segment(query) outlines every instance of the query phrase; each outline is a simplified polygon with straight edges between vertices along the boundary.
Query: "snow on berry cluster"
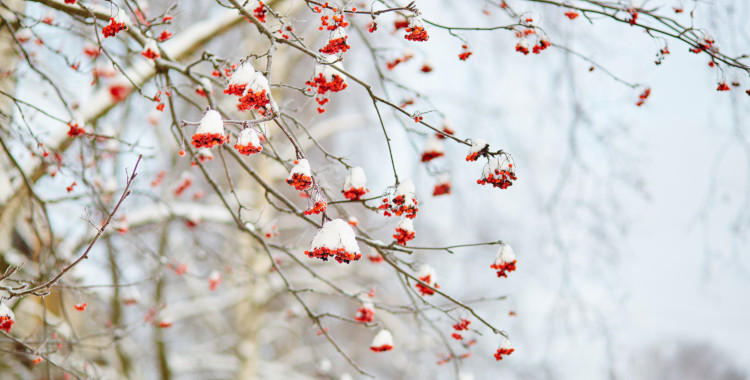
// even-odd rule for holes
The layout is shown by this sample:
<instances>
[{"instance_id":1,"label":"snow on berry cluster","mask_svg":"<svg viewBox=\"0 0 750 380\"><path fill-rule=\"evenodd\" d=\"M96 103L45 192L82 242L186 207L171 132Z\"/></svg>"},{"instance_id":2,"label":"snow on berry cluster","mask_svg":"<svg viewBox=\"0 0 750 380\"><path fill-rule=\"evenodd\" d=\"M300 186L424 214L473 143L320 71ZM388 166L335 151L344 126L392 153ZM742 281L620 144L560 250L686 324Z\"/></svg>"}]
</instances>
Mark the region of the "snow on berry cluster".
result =
<instances>
[{"instance_id":1,"label":"snow on berry cluster","mask_svg":"<svg viewBox=\"0 0 750 380\"><path fill-rule=\"evenodd\" d=\"M0 303L0 330L4 330L7 333L9 333L12 327L15 322L14 312L7 306L3 303Z\"/></svg>"},{"instance_id":2,"label":"snow on berry cluster","mask_svg":"<svg viewBox=\"0 0 750 380\"><path fill-rule=\"evenodd\" d=\"M491 268L497 270L497 277L507 277L507 273L511 272L516 270L516 257L513 250L511 246L507 244L503 244L499 250L497 254L494 262L491 266Z\"/></svg>"},{"instance_id":3,"label":"snow on berry cluster","mask_svg":"<svg viewBox=\"0 0 750 380\"><path fill-rule=\"evenodd\" d=\"M336 54L340 52L343 53L352 47L347 43L348 36L346 32L343 27L338 27L330 33L328 44L319 50L321 53L328 54Z\"/></svg>"},{"instance_id":4,"label":"snow on berry cluster","mask_svg":"<svg viewBox=\"0 0 750 380\"><path fill-rule=\"evenodd\" d=\"M144 46L144 48L141 54L145 57L152 60L160 57L160 54L156 41L152 39L149 39Z\"/></svg>"},{"instance_id":5,"label":"snow on berry cluster","mask_svg":"<svg viewBox=\"0 0 750 380\"><path fill-rule=\"evenodd\" d=\"M512 346L511 342L507 339L505 339L494 355L497 361L500 361L504 355L506 356L512 354L515 350Z\"/></svg>"},{"instance_id":6,"label":"snow on berry cluster","mask_svg":"<svg viewBox=\"0 0 750 380\"><path fill-rule=\"evenodd\" d=\"M235 69L223 93L239 96L239 103L237 107L240 111L253 110L259 110L261 114L265 114L266 108L270 103L270 86L266 77L261 73L256 71L249 62L245 62Z\"/></svg>"},{"instance_id":7,"label":"snow on berry cluster","mask_svg":"<svg viewBox=\"0 0 750 380\"><path fill-rule=\"evenodd\" d=\"M374 312L375 314L374 305L368 301L364 301L361 307L357 311L355 318L356 321L363 323L368 323L374 321Z\"/></svg>"},{"instance_id":8,"label":"snow on berry cluster","mask_svg":"<svg viewBox=\"0 0 750 380\"><path fill-rule=\"evenodd\" d=\"M375 352L383 352L393 350L394 346L392 334L387 330L383 329L376 334L370 346L370 349Z\"/></svg>"},{"instance_id":9,"label":"snow on berry cluster","mask_svg":"<svg viewBox=\"0 0 750 380\"><path fill-rule=\"evenodd\" d=\"M408 179L403 181L398 185L392 198L384 198L381 205L378 208L384 210L384 215L389 216L395 215L399 216L403 215L407 218L414 219L418 211L417 205L416 192L414 184L411 180Z\"/></svg>"},{"instance_id":10,"label":"snow on berry cluster","mask_svg":"<svg viewBox=\"0 0 750 380\"><path fill-rule=\"evenodd\" d=\"M348 263L361 259L361 255L354 231L350 225L345 221L341 219L335 219L324 223L323 227L318 230L311 243L309 250L304 253L311 258L318 258L326 262L330 256L340 263Z\"/></svg>"},{"instance_id":11,"label":"snow on berry cluster","mask_svg":"<svg viewBox=\"0 0 750 380\"><path fill-rule=\"evenodd\" d=\"M421 162L427 162L445 155L443 144L440 138L435 135L431 135L425 142L425 144L421 158Z\"/></svg>"},{"instance_id":12,"label":"snow on berry cluster","mask_svg":"<svg viewBox=\"0 0 750 380\"><path fill-rule=\"evenodd\" d=\"M513 185L513 181L517 180L516 174L514 170L514 165L511 156L504 152L494 153L490 153L489 149L489 145L484 139L476 139L472 141L468 154L465 161L476 161L481 157L485 157L488 161L485 165L480 179L477 180L477 183L483 185L490 184L495 188L505 189Z\"/></svg>"},{"instance_id":13,"label":"snow on berry cluster","mask_svg":"<svg viewBox=\"0 0 750 380\"><path fill-rule=\"evenodd\" d=\"M500 155L502 156L490 158L488 162L484 165L482 176L476 183L483 185L490 184L494 187L502 189L506 189L513 184L513 181L517 180L513 167L514 166L509 157L505 155Z\"/></svg>"},{"instance_id":14,"label":"snow on berry cluster","mask_svg":"<svg viewBox=\"0 0 750 380\"><path fill-rule=\"evenodd\" d=\"M306 215L319 214L325 212L327 208L327 203L319 191L316 191L313 197L313 204L310 209L304 211L305 216Z\"/></svg>"},{"instance_id":15,"label":"snow on berry cluster","mask_svg":"<svg viewBox=\"0 0 750 380\"><path fill-rule=\"evenodd\" d=\"M396 228L396 234L393 235L393 237L399 244L404 245L409 241L415 239L415 233L413 224L413 220L402 216L400 223Z\"/></svg>"},{"instance_id":16,"label":"snow on berry cluster","mask_svg":"<svg viewBox=\"0 0 750 380\"><path fill-rule=\"evenodd\" d=\"M341 62L337 62L337 57L332 55L326 55L323 59L324 63L317 64L314 71L313 78L306 82L308 92L314 92L316 101L319 106L317 110L320 113L326 112L323 106L330 101L329 92L339 92L349 87L343 76L335 68L343 69Z\"/></svg>"},{"instance_id":17,"label":"snow on berry cluster","mask_svg":"<svg viewBox=\"0 0 750 380\"><path fill-rule=\"evenodd\" d=\"M127 24L127 17L125 13L120 8L114 16L110 18L110 23L103 28L102 32L105 38L114 37L118 32L123 31L128 29Z\"/></svg>"},{"instance_id":18,"label":"snow on berry cluster","mask_svg":"<svg viewBox=\"0 0 750 380\"><path fill-rule=\"evenodd\" d=\"M253 154L261 152L263 148L260 144L260 139L257 132L252 128L248 127L239 132L237 143L233 146L240 154L247 155Z\"/></svg>"},{"instance_id":19,"label":"snow on berry cluster","mask_svg":"<svg viewBox=\"0 0 750 380\"><path fill-rule=\"evenodd\" d=\"M416 287L422 295L432 295L436 292L432 288L438 289L440 287L437 283L437 276L435 270L429 265L426 264L421 267L419 272L417 274L417 278L429 286L430 287L426 286L421 283L416 283Z\"/></svg>"},{"instance_id":20,"label":"snow on berry cluster","mask_svg":"<svg viewBox=\"0 0 750 380\"><path fill-rule=\"evenodd\" d=\"M469 153L466 158L466 161L477 161L480 156L488 155L489 144L483 139L478 138L473 140L472 141L471 146L469 150Z\"/></svg>"},{"instance_id":21,"label":"snow on berry cluster","mask_svg":"<svg viewBox=\"0 0 750 380\"><path fill-rule=\"evenodd\" d=\"M439 177L438 181L433 190L433 196L447 195L451 193L451 184L449 176L444 174Z\"/></svg>"},{"instance_id":22,"label":"snow on berry cluster","mask_svg":"<svg viewBox=\"0 0 750 380\"><path fill-rule=\"evenodd\" d=\"M192 145L196 148L211 148L217 145L221 145L229 140L229 136L224 134L224 128L222 118L218 111L214 110L208 110L203 116L195 133L192 137Z\"/></svg>"},{"instance_id":23,"label":"snow on berry cluster","mask_svg":"<svg viewBox=\"0 0 750 380\"><path fill-rule=\"evenodd\" d=\"M359 200L369 191L366 186L367 180L364 170L360 167L353 167L347 176L344 183L342 192L345 198L352 200Z\"/></svg>"},{"instance_id":24,"label":"snow on berry cluster","mask_svg":"<svg viewBox=\"0 0 750 380\"><path fill-rule=\"evenodd\" d=\"M427 41L429 38L424 26L424 23L420 15L414 15L409 21L409 23L405 30L407 33L404 38L411 41Z\"/></svg>"},{"instance_id":25,"label":"snow on berry cluster","mask_svg":"<svg viewBox=\"0 0 750 380\"><path fill-rule=\"evenodd\" d=\"M251 10L255 18L262 23L265 23L267 16L267 11L264 6L264 2L256 0L251 0L248 5L247 8Z\"/></svg>"},{"instance_id":26,"label":"snow on berry cluster","mask_svg":"<svg viewBox=\"0 0 750 380\"><path fill-rule=\"evenodd\" d=\"M286 182L297 190L302 191L310 189L312 186L312 172L308 160L304 159L294 160L295 165L290 172L288 178L287 176Z\"/></svg>"}]
</instances>

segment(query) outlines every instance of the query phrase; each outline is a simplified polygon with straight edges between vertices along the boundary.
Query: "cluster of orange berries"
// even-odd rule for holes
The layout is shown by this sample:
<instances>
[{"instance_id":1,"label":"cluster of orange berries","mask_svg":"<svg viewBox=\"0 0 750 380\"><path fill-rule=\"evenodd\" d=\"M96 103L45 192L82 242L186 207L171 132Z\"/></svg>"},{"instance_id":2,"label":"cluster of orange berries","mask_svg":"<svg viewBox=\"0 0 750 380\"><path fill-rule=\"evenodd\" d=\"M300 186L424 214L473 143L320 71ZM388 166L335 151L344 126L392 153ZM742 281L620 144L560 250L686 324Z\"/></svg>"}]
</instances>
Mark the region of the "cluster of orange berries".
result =
<instances>
[{"instance_id":1,"label":"cluster of orange berries","mask_svg":"<svg viewBox=\"0 0 750 380\"><path fill-rule=\"evenodd\" d=\"M262 1L259 1L257 7L253 9L253 16L257 19L262 23L265 23L267 15L267 12Z\"/></svg>"},{"instance_id":2,"label":"cluster of orange berries","mask_svg":"<svg viewBox=\"0 0 750 380\"><path fill-rule=\"evenodd\" d=\"M265 106L269 104L270 102L265 89L260 92L249 91L243 96L239 100L240 102L237 107L240 111L251 110L249 109L263 110Z\"/></svg>"},{"instance_id":3,"label":"cluster of orange berries","mask_svg":"<svg viewBox=\"0 0 750 380\"><path fill-rule=\"evenodd\" d=\"M338 92L343 90L347 88L348 86L340 75L333 75L333 80L329 82L326 79L323 73L319 73L317 77L314 77L311 81L307 81L304 83L312 88L316 88L316 92L319 94L324 94L328 92Z\"/></svg>"},{"instance_id":4,"label":"cluster of orange berries","mask_svg":"<svg viewBox=\"0 0 750 380\"><path fill-rule=\"evenodd\" d=\"M321 16L320 21L321 19L321 25L318 30L327 30L331 31L339 27L346 27L350 25L345 19L343 14L335 14L331 16L325 15ZM333 11L335 12L338 10L336 9Z\"/></svg>"},{"instance_id":5,"label":"cluster of orange berries","mask_svg":"<svg viewBox=\"0 0 750 380\"><path fill-rule=\"evenodd\" d=\"M392 70L398 65L402 63L406 62L412 58L413 58L413 54L408 53L401 57L395 59L395 60L387 62L386 66L388 70Z\"/></svg>"},{"instance_id":6,"label":"cluster of orange berries","mask_svg":"<svg viewBox=\"0 0 750 380\"><path fill-rule=\"evenodd\" d=\"M636 104L637 106L641 106L645 103L646 99L650 96L651 92L651 90L650 88L646 88L640 95L639 93L639 99L637 103Z\"/></svg>"},{"instance_id":7,"label":"cluster of orange berries","mask_svg":"<svg viewBox=\"0 0 750 380\"><path fill-rule=\"evenodd\" d=\"M327 210L327 204L328 203L323 200L319 200L317 201L316 201L311 209L304 211L305 216L306 215L319 214Z\"/></svg>"},{"instance_id":8,"label":"cluster of orange berries","mask_svg":"<svg viewBox=\"0 0 750 380\"><path fill-rule=\"evenodd\" d=\"M106 25L102 30L102 32L105 38L113 37L119 32L127 29L127 27L123 21L117 21L113 16L110 20L110 24Z\"/></svg>"},{"instance_id":9,"label":"cluster of orange berries","mask_svg":"<svg viewBox=\"0 0 750 380\"><path fill-rule=\"evenodd\" d=\"M433 194L431 195L435 196L446 195L451 193L451 183L449 182L444 182L442 183L436 184L433 190Z\"/></svg>"},{"instance_id":10,"label":"cluster of orange berries","mask_svg":"<svg viewBox=\"0 0 750 380\"><path fill-rule=\"evenodd\" d=\"M355 316L355 320L362 323L368 323L373 321L374 319L374 310L366 306L363 306L357 310L357 315Z\"/></svg>"},{"instance_id":11,"label":"cluster of orange berries","mask_svg":"<svg viewBox=\"0 0 750 380\"><path fill-rule=\"evenodd\" d=\"M502 189L506 189L514 184L511 182L517 180L516 176L512 169L513 164L508 164L509 170L502 170L496 169L493 173L489 173L484 177L477 180L477 183L483 185L487 184L491 184L495 187Z\"/></svg>"},{"instance_id":12,"label":"cluster of orange berries","mask_svg":"<svg viewBox=\"0 0 750 380\"><path fill-rule=\"evenodd\" d=\"M225 143L229 141L229 134L223 135L220 133L204 133L202 134L196 134L193 136L192 145L196 148L211 148L216 145L220 145Z\"/></svg>"},{"instance_id":13,"label":"cluster of orange berries","mask_svg":"<svg viewBox=\"0 0 750 380\"><path fill-rule=\"evenodd\" d=\"M463 51L459 55L459 59L463 61L465 61L474 53L472 52L471 52L468 46L469 45L463 44L462 47Z\"/></svg>"},{"instance_id":14,"label":"cluster of orange berries","mask_svg":"<svg viewBox=\"0 0 750 380\"><path fill-rule=\"evenodd\" d=\"M393 235L393 238L401 245L406 245L407 242L414 239L415 237L415 232L413 231L409 231L405 229L401 228L396 228L396 234Z\"/></svg>"},{"instance_id":15,"label":"cluster of orange berries","mask_svg":"<svg viewBox=\"0 0 750 380\"><path fill-rule=\"evenodd\" d=\"M389 202L388 198L383 198L382 203L379 207L379 209L387 210L383 214L390 217L393 214L400 216L403 214L406 218L413 219L415 218L418 211L417 204L418 203L416 199L412 199L413 204L405 204L407 203L404 195L399 195L395 197Z\"/></svg>"},{"instance_id":16,"label":"cluster of orange berries","mask_svg":"<svg viewBox=\"0 0 750 380\"><path fill-rule=\"evenodd\" d=\"M440 288L440 286L436 283L432 283L432 275L425 275L427 276L418 277L418 279L432 286L433 287L431 288L422 284L418 283L415 285L418 290L423 296L426 295L432 295L436 292L432 288Z\"/></svg>"},{"instance_id":17,"label":"cluster of orange berries","mask_svg":"<svg viewBox=\"0 0 750 380\"><path fill-rule=\"evenodd\" d=\"M564 13L564 15L570 19L571 20L572 20L576 19L579 15L579 13L571 10Z\"/></svg>"},{"instance_id":18,"label":"cluster of orange berries","mask_svg":"<svg viewBox=\"0 0 750 380\"><path fill-rule=\"evenodd\" d=\"M358 253L347 252L345 248L331 249L324 247L320 247L312 251L305 251L306 255L311 258L317 258L322 260L327 261L329 257L334 257L335 260L340 263L344 263L348 264L352 261L356 261L360 259L362 255Z\"/></svg>"},{"instance_id":19,"label":"cluster of orange berries","mask_svg":"<svg viewBox=\"0 0 750 380\"><path fill-rule=\"evenodd\" d=\"M325 54L335 54L339 52L345 52L352 47L346 42L348 37L344 36L345 37L334 38L328 41L327 45L320 49L319 51Z\"/></svg>"},{"instance_id":20,"label":"cluster of orange berries","mask_svg":"<svg viewBox=\"0 0 750 380\"><path fill-rule=\"evenodd\" d=\"M72 122L68 123L69 131L67 132L68 136L73 137L75 137L83 135L86 133L83 127L78 124L79 123Z\"/></svg>"},{"instance_id":21,"label":"cluster of orange berries","mask_svg":"<svg viewBox=\"0 0 750 380\"><path fill-rule=\"evenodd\" d=\"M356 188L352 187L352 188L344 190L342 190L342 192L345 198L351 200L360 200L362 196L364 196L370 190L363 188Z\"/></svg>"},{"instance_id":22,"label":"cluster of orange berries","mask_svg":"<svg viewBox=\"0 0 750 380\"><path fill-rule=\"evenodd\" d=\"M426 31L423 26L417 26L413 25L406 28L405 30L407 33L404 38L410 41L417 41L421 42L426 41L430 38L429 37Z\"/></svg>"}]
</instances>

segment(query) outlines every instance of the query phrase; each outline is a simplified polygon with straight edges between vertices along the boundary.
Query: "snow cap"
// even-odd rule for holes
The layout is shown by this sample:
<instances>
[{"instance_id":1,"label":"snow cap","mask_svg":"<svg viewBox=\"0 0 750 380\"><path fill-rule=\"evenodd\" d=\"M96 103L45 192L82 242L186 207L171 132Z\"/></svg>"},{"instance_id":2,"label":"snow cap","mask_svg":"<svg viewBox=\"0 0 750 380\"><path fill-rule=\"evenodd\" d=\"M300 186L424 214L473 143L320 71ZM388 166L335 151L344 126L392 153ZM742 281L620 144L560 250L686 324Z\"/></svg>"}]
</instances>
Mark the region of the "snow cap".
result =
<instances>
[{"instance_id":1,"label":"snow cap","mask_svg":"<svg viewBox=\"0 0 750 380\"><path fill-rule=\"evenodd\" d=\"M414 232L413 220L409 218L403 217L402 217L400 222L397 227L397 229L403 230L409 232Z\"/></svg>"},{"instance_id":2,"label":"snow cap","mask_svg":"<svg viewBox=\"0 0 750 380\"><path fill-rule=\"evenodd\" d=\"M379 348L387 346L393 347L393 339L392 335L388 330L382 329L375 336L371 344L371 348Z\"/></svg>"},{"instance_id":3,"label":"snow cap","mask_svg":"<svg viewBox=\"0 0 750 380\"><path fill-rule=\"evenodd\" d=\"M355 234L351 226L345 221L341 219L335 219L325 223L315 236L310 245L310 252L320 248L326 248L332 250L343 248L347 253L360 254L360 249L356 240Z\"/></svg>"},{"instance_id":4,"label":"snow cap","mask_svg":"<svg viewBox=\"0 0 750 380\"><path fill-rule=\"evenodd\" d=\"M290 172L288 180L292 180L293 174L301 174L309 177L313 177L309 163L307 159L299 159L295 165Z\"/></svg>"},{"instance_id":5,"label":"snow cap","mask_svg":"<svg viewBox=\"0 0 750 380\"><path fill-rule=\"evenodd\" d=\"M259 137L256 131L252 128L245 128L239 133L238 137L237 144L243 146L251 145L255 146L259 146L260 142Z\"/></svg>"},{"instance_id":6,"label":"snow cap","mask_svg":"<svg viewBox=\"0 0 750 380\"><path fill-rule=\"evenodd\" d=\"M444 146L442 142L438 137L433 134L433 135L426 139L423 152L431 152L444 153Z\"/></svg>"},{"instance_id":7,"label":"snow cap","mask_svg":"<svg viewBox=\"0 0 750 380\"><path fill-rule=\"evenodd\" d=\"M472 154L477 153L489 146L489 144L486 140L479 138L472 140L472 144L469 151L469 154Z\"/></svg>"},{"instance_id":8,"label":"snow cap","mask_svg":"<svg viewBox=\"0 0 750 380\"><path fill-rule=\"evenodd\" d=\"M513 250L511 246L507 244L503 244L499 250L496 256L494 264L498 265L506 263L510 263L517 260Z\"/></svg>"},{"instance_id":9,"label":"snow cap","mask_svg":"<svg viewBox=\"0 0 750 380\"><path fill-rule=\"evenodd\" d=\"M219 112L215 110L208 110L204 115L200 121L200 124L196 131L196 134L215 134L217 133L223 135L224 131L223 121Z\"/></svg>"},{"instance_id":10,"label":"snow cap","mask_svg":"<svg viewBox=\"0 0 750 380\"><path fill-rule=\"evenodd\" d=\"M360 167L353 167L348 175L345 180L344 189L348 189L353 188L357 189L361 188L365 188L367 180L364 170Z\"/></svg>"},{"instance_id":11,"label":"snow cap","mask_svg":"<svg viewBox=\"0 0 750 380\"><path fill-rule=\"evenodd\" d=\"M417 278L421 279L426 277L429 276L429 280L428 281L422 280L424 282L430 285L435 284L437 281L437 276L435 270L430 266L426 264L424 264L420 269L420 270L417 274Z\"/></svg>"},{"instance_id":12,"label":"snow cap","mask_svg":"<svg viewBox=\"0 0 750 380\"><path fill-rule=\"evenodd\" d=\"M332 32L331 32L329 40L342 39L348 38L348 36L346 32L343 27L338 27Z\"/></svg>"},{"instance_id":13,"label":"snow cap","mask_svg":"<svg viewBox=\"0 0 750 380\"><path fill-rule=\"evenodd\" d=\"M511 349L513 348L511 343L509 339L505 338L500 346L501 349Z\"/></svg>"},{"instance_id":14,"label":"snow cap","mask_svg":"<svg viewBox=\"0 0 750 380\"><path fill-rule=\"evenodd\" d=\"M415 186L412 180L411 179L407 179L402 181L401 182L398 186L395 194L396 196L403 195L404 195L407 199L409 195L413 197L414 196L416 191Z\"/></svg>"}]
</instances>

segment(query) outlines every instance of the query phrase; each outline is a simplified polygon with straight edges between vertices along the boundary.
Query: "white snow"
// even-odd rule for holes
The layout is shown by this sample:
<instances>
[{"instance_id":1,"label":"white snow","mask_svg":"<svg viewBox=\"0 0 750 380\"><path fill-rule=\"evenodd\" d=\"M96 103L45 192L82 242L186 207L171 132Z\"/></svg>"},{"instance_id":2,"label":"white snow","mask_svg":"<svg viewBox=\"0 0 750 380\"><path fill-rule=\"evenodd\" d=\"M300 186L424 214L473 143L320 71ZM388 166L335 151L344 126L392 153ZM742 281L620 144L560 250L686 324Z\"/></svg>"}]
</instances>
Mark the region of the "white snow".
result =
<instances>
[{"instance_id":1,"label":"white snow","mask_svg":"<svg viewBox=\"0 0 750 380\"><path fill-rule=\"evenodd\" d=\"M235 70L229 81L228 85L246 85L245 94L249 91L256 92L261 92L265 89L267 93L270 92L270 87L267 78L261 73L255 70L250 62L244 62Z\"/></svg>"},{"instance_id":2,"label":"white snow","mask_svg":"<svg viewBox=\"0 0 750 380\"><path fill-rule=\"evenodd\" d=\"M401 182L398 186L395 193L396 196L402 195L406 198L414 197L416 192L415 185L411 179L406 179Z\"/></svg>"},{"instance_id":3,"label":"white snow","mask_svg":"<svg viewBox=\"0 0 750 380\"><path fill-rule=\"evenodd\" d=\"M503 244L496 255L494 265L498 265L506 263L510 263L516 260L516 257L513 250L511 246L507 244Z\"/></svg>"},{"instance_id":4,"label":"white snow","mask_svg":"<svg viewBox=\"0 0 750 380\"><path fill-rule=\"evenodd\" d=\"M361 252L356 239L354 231L348 223L341 219L335 219L325 223L315 236L310 245L310 250L313 251L319 248L324 247L331 250L335 250L342 248L347 252L357 254Z\"/></svg>"},{"instance_id":5,"label":"white snow","mask_svg":"<svg viewBox=\"0 0 750 380\"><path fill-rule=\"evenodd\" d=\"M196 155L200 158L204 160L208 160L213 159L213 154L209 148L199 148L196 153Z\"/></svg>"},{"instance_id":6,"label":"white snow","mask_svg":"<svg viewBox=\"0 0 750 380\"><path fill-rule=\"evenodd\" d=\"M443 174L439 175L437 183L440 185L445 184L450 184L450 175L448 174Z\"/></svg>"},{"instance_id":7,"label":"white snow","mask_svg":"<svg viewBox=\"0 0 750 380\"><path fill-rule=\"evenodd\" d=\"M416 193L415 186L412 180L406 179L400 183L396 190L395 195L397 197L403 194L404 198L404 202L403 206L408 207L412 207L416 205Z\"/></svg>"},{"instance_id":8,"label":"white snow","mask_svg":"<svg viewBox=\"0 0 750 380\"><path fill-rule=\"evenodd\" d=\"M435 135L432 135L426 139L423 152L429 152L444 153L444 146L441 140Z\"/></svg>"},{"instance_id":9,"label":"white snow","mask_svg":"<svg viewBox=\"0 0 750 380\"><path fill-rule=\"evenodd\" d=\"M259 137L256 131L252 128L245 128L239 133L237 143L238 145L245 146L249 145L256 146L260 146L260 142Z\"/></svg>"},{"instance_id":10,"label":"white snow","mask_svg":"<svg viewBox=\"0 0 750 380\"><path fill-rule=\"evenodd\" d=\"M332 368L332 364L330 360L327 358L323 358L319 363L318 365L318 369L322 374L326 374L330 372Z\"/></svg>"},{"instance_id":11,"label":"white snow","mask_svg":"<svg viewBox=\"0 0 750 380\"><path fill-rule=\"evenodd\" d=\"M362 304L362 308L364 308L370 310L370 311L374 312L374 306L372 302L368 301L364 301Z\"/></svg>"},{"instance_id":12,"label":"white snow","mask_svg":"<svg viewBox=\"0 0 750 380\"><path fill-rule=\"evenodd\" d=\"M338 56L332 55L324 55L322 60L329 64L317 64L314 71L314 77L318 77L322 73L327 83L328 82L333 82L333 75L339 76L346 83L344 76L337 70L334 67L338 68L342 70L344 69L341 61L336 62Z\"/></svg>"},{"instance_id":13,"label":"white snow","mask_svg":"<svg viewBox=\"0 0 750 380\"><path fill-rule=\"evenodd\" d=\"M342 38L347 38L348 36L346 32L343 27L338 27L332 32L331 32L329 40L341 39Z\"/></svg>"},{"instance_id":14,"label":"white snow","mask_svg":"<svg viewBox=\"0 0 750 380\"><path fill-rule=\"evenodd\" d=\"M291 170L287 179L291 181L294 174L301 174L305 176L312 177L312 172L308 160L304 159L299 159L295 165Z\"/></svg>"},{"instance_id":15,"label":"white snow","mask_svg":"<svg viewBox=\"0 0 750 380\"><path fill-rule=\"evenodd\" d=\"M511 343L509 339L505 338L500 347L502 349L511 349L513 348Z\"/></svg>"},{"instance_id":16,"label":"white snow","mask_svg":"<svg viewBox=\"0 0 750 380\"><path fill-rule=\"evenodd\" d=\"M393 338L391 333L387 330L383 329L378 332L373 339L371 346L372 347L393 346Z\"/></svg>"},{"instance_id":17,"label":"white snow","mask_svg":"<svg viewBox=\"0 0 750 380\"><path fill-rule=\"evenodd\" d=\"M157 44L155 40L151 39L149 39L144 46L143 52L151 51L154 53L159 54L159 52Z\"/></svg>"},{"instance_id":18,"label":"white snow","mask_svg":"<svg viewBox=\"0 0 750 380\"><path fill-rule=\"evenodd\" d=\"M484 179L488 178L492 173L494 175L499 166L498 158L492 158L488 160L488 161L484 166L482 176L483 180Z\"/></svg>"},{"instance_id":19,"label":"white snow","mask_svg":"<svg viewBox=\"0 0 750 380\"><path fill-rule=\"evenodd\" d=\"M417 274L417 278L421 279L425 277L430 276L429 281L422 281L430 285L434 285L437 281L437 276L435 270L430 266L426 264L424 264L420 269L420 270Z\"/></svg>"},{"instance_id":20,"label":"white snow","mask_svg":"<svg viewBox=\"0 0 750 380\"><path fill-rule=\"evenodd\" d=\"M257 72L252 65L248 62L243 62L240 66L236 68L229 80L229 85L236 85L249 84L254 78Z\"/></svg>"},{"instance_id":21,"label":"white snow","mask_svg":"<svg viewBox=\"0 0 750 380\"><path fill-rule=\"evenodd\" d=\"M221 273L216 270L212 270L214 271L211 271L208 277L208 281L211 282L217 282L221 281L222 278Z\"/></svg>"},{"instance_id":22,"label":"white snow","mask_svg":"<svg viewBox=\"0 0 750 380\"><path fill-rule=\"evenodd\" d=\"M200 124L196 131L196 134L213 134L218 133L222 135L224 134L224 129L223 122L221 116L219 112L215 110L208 110L204 115L200 122Z\"/></svg>"},{"instance_id":23,"label":"white snow","mask_svg":"<svg viewBox=\"0 0 750 380\"><path fill-rule=\"evenodd\" d=\"M122 9L118 9L117 13L111 18L113 18L115 23L122 23L128 25L129 23L129 19L127 15Z\"/></svg>"},{"instance_id":24,"label":"white snow","mask_svg":"<svg viewBox=\"0 0 750 380\"><path fill-rule=\"evenodd\" d=\"M422 18L421 15L415 15L409 19L409 28L413 29L415 28L419 28L424 29L424 23Z\"/></svg>"},{"instance_id":25,"label":"white snow","mask_svg":"<svg viewBox=\"0 0 750 380\"><path fill-rule=\"evenodd\" d=\"M10 317L10 320L15 320L14 314L12 310L7 306L6 307L5 303L0 303L0 317Z\"/></svg>"},{"instance_id":26,"label":"white snow","mask_svg":"<svg viewBox=\"0 0 750 380\"><path fill-rule=\"evenodd\" d=\"M366 188L366 184L367 180L364 170L360 167L353 167L348 175L345 180L344 187L344 191L353 188L358 189L362 188Z\"/></svg>"},{"instance_id":27,"label":"white snow","mask_svg":"<svg viewBox=\"0 0 750 380\"><path fill-rule=\"evenodd\" d=\"M410 232L414 232L413 220L405 217L402 217L400 222L397 227L397 229L406 230L404 231Z\"/></svg>"},{"instance_id":28,"label":"white snow","mask_svg":"<svg viewBox=\"0 0 750 380\"><path fill-rule=\"evenodd\" d=\"M478 138L472 140L472 144L470 148L469 153L470 155L478 152L489 146L489 144L484 139Z\"/></svg>"},{"instance_id":29,"label":"white snow","mask_svg":"<svg viewBox=\"0 0 750 380\"><path fill-rule=\"evenodd\" d=\"M458 380L474 380L474 377L472 373L468 372L460 372L458 378Z\"/></svg>"}]
</instances>

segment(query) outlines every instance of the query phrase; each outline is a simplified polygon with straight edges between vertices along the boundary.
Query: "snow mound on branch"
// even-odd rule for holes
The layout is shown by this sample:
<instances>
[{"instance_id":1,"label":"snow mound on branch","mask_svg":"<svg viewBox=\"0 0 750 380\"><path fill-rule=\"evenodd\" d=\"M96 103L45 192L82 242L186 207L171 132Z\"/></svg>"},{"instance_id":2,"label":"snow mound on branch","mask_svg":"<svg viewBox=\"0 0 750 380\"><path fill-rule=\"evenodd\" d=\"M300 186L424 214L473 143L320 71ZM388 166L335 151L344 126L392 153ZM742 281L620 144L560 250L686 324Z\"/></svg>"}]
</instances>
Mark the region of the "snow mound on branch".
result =
<instances>
[{"instance_id":1,"label":"snow mound on branch","mask_svg":"<svg viewBox=\"0 0 750 380\"><path fill-rule=\"evenodd\" d=\"M196 134L217 134L224 135L224 127L223 122L221 116L219 112L215 110L208 110L204 115L200 122L199 126L196 131Z\"/></svg>"}]
</instances>

